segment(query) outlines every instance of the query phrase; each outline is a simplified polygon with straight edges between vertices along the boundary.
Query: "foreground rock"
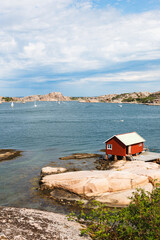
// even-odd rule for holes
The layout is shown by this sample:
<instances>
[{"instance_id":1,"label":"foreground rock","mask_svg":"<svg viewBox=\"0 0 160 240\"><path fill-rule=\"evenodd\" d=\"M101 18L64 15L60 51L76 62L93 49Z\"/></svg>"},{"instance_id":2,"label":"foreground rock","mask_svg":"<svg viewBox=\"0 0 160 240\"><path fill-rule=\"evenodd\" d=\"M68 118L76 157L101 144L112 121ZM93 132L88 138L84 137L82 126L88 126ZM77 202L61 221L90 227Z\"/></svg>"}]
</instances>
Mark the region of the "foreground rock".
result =
<instances>
[{"instance_id":1,"label":"foreground rock","mask_svg":"<svg viewBox=\"0 0 160 240\"><path fill-rule=\"evenodd\" d=\"M155 163L147 163L136 161L129 162L127 161L116 161L113 165L111 170L101 171L95 171L97 170L89 171L82 171L62 173L63 174L45 176L41 181L41 189L49 189L51 190L57 188L72 192L81 196L85 198L93 198L95 199L113 206L121 206L128 205L130 201L129 197L136 191L136 188L141 188L147 191L151 192L156 182L160 182L160 166Z\"/></svg>"},{"instance_id":2,"label":"foreground rock","mask_svg":"<svg viewBox=\"0 0 160 240\"><path fill-rule=\"evenodd\" d=\"M154 186L157 182L159 185L160 181L160 165L152 162L131 161L127 161L127 162L122 160L122 161L113 162L115 163L112 166L113 168L119 171L128 171L135 174L148 177L149 181L150 183L151 181Z\"/></svg>"},{"instance_id":3,"label":"foreground rock","mask_svg":"<svg viewBox=\"0 0 160 240\"><path fill-rule=\"evenodd\" d=\"M9 160L13 159L19 156L21 156L22 151L19 151L11 149L0 149L0 161Z\"/></svg>"},{"instance_id":4,"label":"foreground rock","mask_svg":"<svg viewBox=\"0 0 160 240\"><path fill-rule=\"evenodd\" d=\"M93 158L101 157L104 155L99 154L85 153L76 153L69 156L63 157L61 157L60 160L64 160L77 159Z\"/></svg>"},{"instance_id":5,"label":"foreground rock","mask_svg":"<svg viewBox=\"0 0 160 240\"><path fill-rule=\"evenodd\" d=\"M77 223L72 221L72 222L68 221L66 217L62 215L49 212L42 211L31 209L22 209L12 208L0 207L0 240L39 240L76 240L91 239L88 237L80 237L80 230L81 226Z\"/></svg>"},{"instance_id":6,"label":"foreground rock","mask_svg":"<svg viewBox=\"0 0 160 240\"><path fill-rule=\"evenodd\" d=\"M135 188L126 190L122 191L119 191L111 193L105 193L98 197L97 195L96 200L102 202L102 203L106 203L110 206L115 207L121 207L129 205L131 201L131 199L130 198L134 195L132 194L138 190ZM151 192L152 192L153 188L153 187L151 183L149 183L143 186L138 186L141 187L144 191Z\"/></svg>"},{"instance_id":7,"label":"foreground rock","mask_svg":"<svg viewBox=\"0 0 160 240\"><path fill-rule=\"evenodd\" d=\"M84 171L70 172L62 174L46 176L42 179L43 184L43 188L48 189L54 189L55 187L64 189L75 193L81 195L88 197L94 197L106 192L113 192L130 189L135 188L139 186L142 186L148 183L148 178L145 176L141 176L125 171L122 172L118 171L108 170L110 171L99 171L93 170L95 171Z\"/></svg>"}]
</instances>

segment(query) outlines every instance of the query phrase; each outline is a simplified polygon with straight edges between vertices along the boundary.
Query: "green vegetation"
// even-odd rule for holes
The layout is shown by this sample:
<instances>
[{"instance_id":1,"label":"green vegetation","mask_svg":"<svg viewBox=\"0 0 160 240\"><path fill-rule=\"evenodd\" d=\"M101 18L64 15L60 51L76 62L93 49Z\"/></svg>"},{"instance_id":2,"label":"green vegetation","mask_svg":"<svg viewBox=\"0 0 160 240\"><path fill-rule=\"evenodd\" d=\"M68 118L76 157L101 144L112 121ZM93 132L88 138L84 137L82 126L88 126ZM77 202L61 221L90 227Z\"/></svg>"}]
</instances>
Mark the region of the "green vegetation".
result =
<instances>
[{"instance_id":1,"label":"green vegetation","mask_svg":"<svg viewBox=\"0 0 160 240\"><path fill-rule=\"evenodd\" d=\"M78 97L70 97L70 99L74 101L74 100L78 100L80 98Z\"/></svg>"},{"instance_id":2,"label":"green vegetation","mask_svg":"<svg viewBox=\"0 0 160 240\"><path fill-rule=\"evenodd\" d=\"M118 95L114 97L113 96L112 100L116 100L120 98L120 95Z\"/></svg>"},{"instance_id":3,"label":"green vegetation","mask_svg":"<svg viewBox=\"0 0 160 240\"><path fill-rule=\"evenodd\" d=\"M125 98L121 101L124 102L134 102L136 100L134 98L130 97L126 98Z\"/></svg>"},{"instance_id":4,"label":"green vegetation","mask_svg":"<svg viewBox=\"0 0 160 240\"><path fill-rule=\"evenodd\" d=\"M128 207L120 209L108 209L106 205L95 201L92 201L89 206L89 210L86 210L85 206L80 201L81 209L81 213L77 216L73 213L69 216L75 218L79 222L84 224L87 226L81 231L81 235L88 234L94 239L99 240L129 240L127 239L134 240L156 240L160 239L160 187L156 187L151 193L145 192L141 189L136 191L131 199L131 203Z\"/></svg>"},{"instance_id":5,"label":"green vegetation","mask_svg":"<svg viewBox=\"0 0 160 240\"><path fill-rule=\"evenodd\" d=\"M116 96L111 99L113 100L117 100L122 97L122 94L118 94L120 95L116 95Z\"/></svg>"},{"instance_id":6,"label":"green vegetation","mask_svg":"<svg viewBox=\"0 0 160 240\"><path fill-rule=\"evenodd\" d=\"M136 101L140 103L153 103L154 101L157 97L153 95L149 95L148 97L142 98L136 98Z\"/></svg>"},{"instance_id":7,"label":"green vegetation","mask_svg":"<svg viewBox=\"0 0 160 240\"><path fill-rule=\"evenodd\" d=\"M8 102L13 101L13 98L11 97L3 97L2 100L5 100L3 101Z\"/></svg>"},{"instance_id":8,"label":"green vegetation","mask_svg":"<svg viewBox=\"0 0 160 240\"><path fill-rule=\"evenodd\" d=\"M71 100L75 101L81 99L86 99L86 97L70 97Z\"/></svg>"},{"instance_id":9,"label":"green vegetation","mask_svg":"<svg viewBox=\"0 0 160 240\"><path fill-rule=\"evenodd\" d=\"M139 103L154 103L155 99L156 99L160 98L160 93L158 92L156 93L151 94L147 97L140 97L140 95L137 95L137 98L134 98L130 96L129 97L127 93L121 94L118 95L112 98L112 100L117 100L121 98L123 98L122 102L132 102L137 101Z\"/></svg>"},{"instance_id":10,"label":"green vegetation","mask_svg":"<svg viewBox=\"0 0 160 240\"><path fill-rule=\"evenodd\" d=\"M111 99L110 98L106 98L102 99L98 97L96 98L101 102L110 102L115 100L119 101L119 100L123 102L131 102L144 103L142 104L149 103L154 103L156 99L159 99L160 97L160 92L158 92L151 94L147 97L141 97L141 94L139 93L134 92L134 96L135 96L137 97L133 97L128 93L118 94ZM70 96L71 100L76 101L82 99L86 100L86 101L90 100L90 97L71 97Z\"/></svg>"},{"instance_id":11,"label":"green vegetation","mask_svg":"<svg viewBox=\"0 0 160 240\"><path fill-rule=\"evenodd\" d=\"M116 96L111 99L113 100L117 100L126 96L128 93L125 93L117 95Z\"/></svg>"},{"instance_id":12,"label":"green vegetation","mask_svg":"<svg viewBox=\"0 0 160 240\"><path fill-rule=\"evenodd\" d=\"M159 93L154 93L149 95L148 97L142 98L138 97L140 98L136 98L136 101L140 103L153 103L155 100L156 99L160 98L160 93L158 92Z\"/></svg>"}]
</instances>

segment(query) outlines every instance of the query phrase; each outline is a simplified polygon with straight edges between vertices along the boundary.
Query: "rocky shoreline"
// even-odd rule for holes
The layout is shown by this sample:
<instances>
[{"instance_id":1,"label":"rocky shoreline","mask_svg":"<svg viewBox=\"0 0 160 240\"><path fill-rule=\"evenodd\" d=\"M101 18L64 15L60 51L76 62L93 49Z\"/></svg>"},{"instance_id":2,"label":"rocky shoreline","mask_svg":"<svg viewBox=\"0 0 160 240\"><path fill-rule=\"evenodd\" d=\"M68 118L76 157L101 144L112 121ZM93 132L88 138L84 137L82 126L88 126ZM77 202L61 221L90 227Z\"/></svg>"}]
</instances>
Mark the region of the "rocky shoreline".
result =
<instances>
[{"instance_id":1,"label":"rocky shoreline","mask_svg":"<svg viewBox=\"0 0 160 240\"><path fill-rule=\"evenodd\" d=\"M92 160L98 170L71 171L65 167L53 167L49 166L42 168L41 172L40 187L39 191L45 192L47 189L47 196L52 202L52 199L58 201L62 204L69 204L72 206L76 205L79 200L83 200L86 205L93 199L104 203L110 207L121 207L128 206L130 202L130 198L137 188L141 188L150 193L156 187L156 183L160 183L160 165L155 163L148 162L148 163L137 161L126 161L122 160L118 161L107 161L103 159L101 154L83 154L77 153L63 158L66 158L61 162L64 164L70 160L68 159L73 159L78 163L82 160L90 161ZM46 240L50 239L63 240L70 240L91 239L87 236L80 237L80 233L81 225L72 221L68 221L66 216L59 214L32 209L0 207L0 240L33 240L42 239Z\"/></svg>"},{"instance_id":2,"label":"rocky shoreline","mask_svg":"<svg viewBox=\"0 0 160 240\"><path fill-rule=\"evenodd\" d=\"M4 97L0 96L0 103L6 102L10 102L14 101L15 102L19 102L23 103L37 101L77 101L83 103L87 102L92 103L127 103L152 105L159 106L160 104L160 91L158 91L153 93L147 92L137 92L129 93L115 94L111 94L93 97L71 97L65 96L60 92L52 92L48 94L42 95L35 95L23 97Z\"/></svg>"},{"instance_id":3,"label":"rocky shoreline","mask_svg":"<svg viewBox=\"0 0 160 240\"><path fill-rule=\"evenodd\" d=\"M98 158L104 156L102 154L98 154L88 153L76 153L65 157L61 157L58 159L63 160L77 159L81 159L94 158Z\"/></svg>"},{"instance_id":4,"label":"rocky shoreline","mask_svg":"<svg viewBox=\"0 0 160 240\"><path fill-rule=\"evenodd\" d=\"M78 240L91 239L87 236L84 237L80 236L80 229L83 227L79 223L72 221L68 221L67 217L63 215L50 212L42 211L33 209L2 207L0 207L0 240L52 240Z\"/></svg>"},{"instance_id":5,"label":"rocky shoreline","mask_svg":"<svg viewBox=\"0 0 160 240\"><path fill-rule=\"evenodd\" d=\"M160 183L160 165L155 163L150 162L132 161L127 161L122 160L114 162L111 166L109 170L91 170L59 173L61 171L57 171L58 174L52 174L50 168L48 175L42 176L40 183L41 190L50 190L50 195L56 197L56 193L57 189L63 190L63 194L59 195L66 200L65 194L71 193L74 194L80 198L89 200L94 199L101 202L105 203L109 206L114 207L120 207L129 205L131 200L129 199L136 190L137 188L141 188L148 192L152 192L153 188L155 187L156 183ZM74 200L74 196L69 196ZM52 169L55 171L55 168Z\"/></svg>"}]
</instances>

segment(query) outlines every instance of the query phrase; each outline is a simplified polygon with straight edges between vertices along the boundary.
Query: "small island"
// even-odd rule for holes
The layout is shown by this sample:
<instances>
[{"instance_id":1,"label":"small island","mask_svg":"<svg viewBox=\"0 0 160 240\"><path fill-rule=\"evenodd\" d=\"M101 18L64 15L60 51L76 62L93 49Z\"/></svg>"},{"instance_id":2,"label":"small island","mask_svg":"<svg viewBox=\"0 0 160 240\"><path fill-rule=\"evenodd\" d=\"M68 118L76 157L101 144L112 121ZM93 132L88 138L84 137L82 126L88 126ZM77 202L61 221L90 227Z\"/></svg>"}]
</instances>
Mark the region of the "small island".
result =
<instances>
[{"instance_id":1,"label":"small island","mask_svg":"<svg viewBox=\"0 0 160 240\"><path fill-rule=\"evenodd\" d=\"M11 160L20 156L21 156L22 152L23 151L11 149L0 149L0 163L2 161Z\"/></svg>"}]
</instances>

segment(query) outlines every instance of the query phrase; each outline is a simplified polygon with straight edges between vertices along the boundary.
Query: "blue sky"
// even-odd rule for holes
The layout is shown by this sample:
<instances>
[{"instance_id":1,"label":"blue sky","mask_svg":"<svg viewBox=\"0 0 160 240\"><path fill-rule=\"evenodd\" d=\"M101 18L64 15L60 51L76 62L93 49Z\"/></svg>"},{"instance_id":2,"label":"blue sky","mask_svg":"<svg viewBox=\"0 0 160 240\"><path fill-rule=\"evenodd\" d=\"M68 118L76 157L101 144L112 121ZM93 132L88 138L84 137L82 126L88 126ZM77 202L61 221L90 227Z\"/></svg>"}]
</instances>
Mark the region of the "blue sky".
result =
<instances>
[{"instance_id":1,"label":"blue sky","mask_svg":"<svg viewBox=\"0 0 160 240\"><path fill-rule=\"evenodd\" d=\"M0 96L23 96L35 94L45 94L55 91L60 91L66 96L95 96L114 93L119 93L139 91L148 91L152 92L160 90L160 0L70 0L0 0Z\"/></svg>"}]
</instances>

